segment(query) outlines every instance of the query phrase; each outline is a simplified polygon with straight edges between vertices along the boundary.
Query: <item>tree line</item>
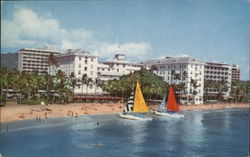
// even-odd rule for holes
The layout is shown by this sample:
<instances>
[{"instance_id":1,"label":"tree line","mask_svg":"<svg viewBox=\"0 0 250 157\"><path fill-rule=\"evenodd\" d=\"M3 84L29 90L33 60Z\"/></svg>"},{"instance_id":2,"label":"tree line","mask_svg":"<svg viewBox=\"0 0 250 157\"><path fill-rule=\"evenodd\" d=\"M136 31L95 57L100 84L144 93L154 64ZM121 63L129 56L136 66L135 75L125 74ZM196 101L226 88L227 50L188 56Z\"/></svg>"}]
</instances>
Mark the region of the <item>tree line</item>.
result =
<instances>
[{"instance_id":1,"label":"tree line","mask_svg":"<svg viewBox=\"0 0 250 157\"><path fill-rule=\"evenodd\" d=\"M84 74L78 79L73 72L67 77L63 71L58 70L54 77L46 73L42 75L35 71L29 73L16 71L18 70L11 71L4 67L5 68L1 68L1 99L9 97L11 92L16 99L20 102L35 100L43 100L49 103L67 103L73 101L75 87L76 88L80 86L85 86L86 91L81 90L81 95L88 94L88 87L95 87L95 95L98 88L101 88L103 92L105 92L112 96L125 98L125 99L129 97L132 91L134 91L136 81L139 80L144 97L151 100L160 99L166 94L168 94L168 83L165 82L162 77L154 74L152 70L147 70L143 68L140 70L130 74L121 76L118 80L101 81L99 78L93 79ZM250 82L234 81L231 87L231 94L230 101L235 102L248 102ZM218 92L215 98L217 100L222 100L223 92L227 91L229 87L222 81L217 81L217 82L205 80L204 85L204 101L208 100L206 97L206 89L216 89ZM173 83L177 96L183 94L187 93L185 81L182 81L177 84ZM186 73L178 74L172 72L172 80L185 80L186 77ZM197 94L196 88L198 87L196 80L191 80L191 84L193 87L193 91L191 92L193 95Z\"/></svg>"}]
</instances>

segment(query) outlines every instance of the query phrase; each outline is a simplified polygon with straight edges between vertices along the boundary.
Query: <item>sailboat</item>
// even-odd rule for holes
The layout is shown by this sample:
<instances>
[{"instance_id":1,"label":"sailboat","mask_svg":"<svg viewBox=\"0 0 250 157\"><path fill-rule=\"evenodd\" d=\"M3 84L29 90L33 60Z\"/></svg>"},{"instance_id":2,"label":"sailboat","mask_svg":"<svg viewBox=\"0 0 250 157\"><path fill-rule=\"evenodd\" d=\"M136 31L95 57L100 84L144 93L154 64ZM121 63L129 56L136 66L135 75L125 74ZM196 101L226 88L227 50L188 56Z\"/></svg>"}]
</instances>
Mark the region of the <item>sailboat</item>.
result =
<instances>
[{"instance_id":1,"label":"sailboat","mask_svg":"<svg viewBox=\"0 0 250 157\"><path fill-rule=\"evenodd\" d=\"M144 114L139 114L145 112L149 112L149 109L145 102L144 98L141 91L139 82L137 80L135 94L132 92L125 107L125 108L122 113L119 113L119 116L122 118L130 119L135 120L144 120L142 121L152 120L153 118L142 115Z\"/></svg>"},{"instance_id":2,"label":"sailboat","mask_svg":"<svg viewBox=\"0 0 250 157\"><path fill-rule=\"evenodd\" d=\"M183 114L179 114L178 111L179 111L178 104L177 104L174 92L173 86L170 85L168 99L167 105L166 102L166 94L163 98L161 102L161 103L158 108L155 112L156 115L166 116L180 118L185 116Z\"/></svg>"}]
</instances>

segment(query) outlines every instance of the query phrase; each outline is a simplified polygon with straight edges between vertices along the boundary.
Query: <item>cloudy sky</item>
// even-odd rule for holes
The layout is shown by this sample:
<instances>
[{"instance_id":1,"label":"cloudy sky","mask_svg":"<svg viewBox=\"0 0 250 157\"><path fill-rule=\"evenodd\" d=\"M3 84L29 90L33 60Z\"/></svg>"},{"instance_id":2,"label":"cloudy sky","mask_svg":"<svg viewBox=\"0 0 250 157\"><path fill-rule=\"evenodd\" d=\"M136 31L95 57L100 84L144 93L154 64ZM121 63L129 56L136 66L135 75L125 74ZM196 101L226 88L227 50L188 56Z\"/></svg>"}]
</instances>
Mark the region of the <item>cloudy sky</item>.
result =
<instances>
[{"instance_id":1,"label":"cloudy sky","mask_svg":"<svg viewBox=\"0 0 250 157\"><path fill-rule=\"evenodd\" d=\"M153 58L160 58L166 56L173 56L188 55L204 61L215 61L240 65L241 69L241 79L245 80L249 79L249 32L250 16L249 11L250 5L250 1L246 0L161 0L157 1L153 0L99 0L89 1L17 1L1 2L1 52L15 52L22 48L42 48L46 44L58 44L61 50L81 48L97 54L103 59L111 58L117 52L124 53L130 61L140 61Z\"/></svg>"}]
</instances>

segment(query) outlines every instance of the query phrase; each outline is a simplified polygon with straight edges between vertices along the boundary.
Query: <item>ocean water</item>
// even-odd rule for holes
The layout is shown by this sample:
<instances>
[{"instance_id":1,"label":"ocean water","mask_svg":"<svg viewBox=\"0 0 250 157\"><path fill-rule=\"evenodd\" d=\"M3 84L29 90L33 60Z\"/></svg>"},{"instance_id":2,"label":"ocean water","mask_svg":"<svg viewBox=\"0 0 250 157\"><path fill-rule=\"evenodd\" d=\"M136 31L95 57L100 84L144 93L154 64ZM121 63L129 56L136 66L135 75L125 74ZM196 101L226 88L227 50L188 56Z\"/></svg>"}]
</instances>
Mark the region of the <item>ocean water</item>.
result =
<instances>
[{"instance_id":1,"label":"ocean water","mask_svg":"<svg viewBox=\"0 0 250 157\"><path fill-rule=\"evenodd\" d=\"M0 153L5 157L99 157L191 157L245 157L249 156L249 111L246 109L238 109L235 110L199 111L188 111L182 112L187 116L181 119L162 117L152 115L154 120L145 122L122 119L115 115L80 116L77 118L72 117L43 120L40 124L34 120L30 120L19 122L4 124L2 126L0 137Z\"/></svg>"}]
</instances>

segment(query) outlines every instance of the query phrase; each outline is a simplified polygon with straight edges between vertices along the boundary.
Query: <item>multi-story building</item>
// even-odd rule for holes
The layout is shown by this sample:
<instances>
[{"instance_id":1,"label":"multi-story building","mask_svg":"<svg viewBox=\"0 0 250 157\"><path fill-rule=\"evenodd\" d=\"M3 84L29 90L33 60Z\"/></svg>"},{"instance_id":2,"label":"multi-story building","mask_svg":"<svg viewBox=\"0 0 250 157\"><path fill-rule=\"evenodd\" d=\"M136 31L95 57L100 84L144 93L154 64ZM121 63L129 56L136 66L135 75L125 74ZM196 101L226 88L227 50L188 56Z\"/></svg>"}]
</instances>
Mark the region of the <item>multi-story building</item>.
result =
<instances>
[{"instance_id":1,"label":"multi-story building","mask_svg":"<svg viewBox=\"0 0 250 157\"><path fill-rule=\"evenodd\" d=\"M240 79L240 69L239 65L232 65L232 81L239 81Z\"/></svg>"},{"instance_id":2,"label":"multi-story building","mask_svg":"<svg viewBox=\"0 0 250 157\"><path fill-rule=\"evenodd\" d=\"M227 96L227 98L230 94L231 89L232 73L232 66L228 65L229 64L220 63L210 62L206 62L205 69L205 81L208 80L212 80L210 81L216 82L223 81L222 83L228 87L228 90L222 92L223 96ZM205 91L205 96L211 99L215 98L219 91L215 88L206 88Z\"/></svg>"},{"instance_id":3,"label":"multi-story building","mask_svg":"<svg viewBox=\"0 0 250 157\"><path fill-rule=\"evenodd\" d=\"M57 55L61 53L59 51L52 46L45 46L45 49L41 49L25 48L22 49L17 52L18 54L18 70L21 71L30 72L34 71L34 70L39 72L39 74L48 73L49 66L48 59L48 58L52 52L53 55ZM51 49L52 47L54 48L52 49Z\"/></svg>"},{"instance_id":4,"label":"multi-story building","mask_svg":"<svg viewBox=\"0 0 250 157\"><path fill-rule=\"evenodd\" d=\"M163 59L147 60L149 61L141 62L141 63L143 67L153 70L154 73L162 77L164 81L165 81L170 84L173 84L178 85L183 84L184 86L183 90L179 92L180 98L180 102L184 104L194 103L195 104L202 104L203 102L204 72L204 63L194 58L192 58L187 56L185 57L167 57Z\"/></svg>"},{"instance_id":5,"label":"multi-story building","mask_svg":"<svg viewBox=\"0 0 250 157\"><path fill-rule=\"evenodd\" d=\"M141 66L139 64L135 64L127 61L124 54L116 54L114 58L112 60L103 62L99 62L98 69L97 68L98 74L98 76L100 80L108 80L119 79L120 76L129 74L134 72L135 71L140 70Z\"/></svg>"},{"instance_id":6,"label":"multi-story building","mask_svg":"<svg viewBox=\"0 0 250 157\"><path fill-rule=\"evenodd\" d=\"M74 73L76 78L80 80L84 74L87 74L87 77L92 79L94 82L97 77L98 77L97 72L98 61L98 57L89 52L87 52L82 49L78 49L74 50L70 49L64 53L57 56L59 67L55 68L54 66L51 66L51 74L54 75L58 69L63 70L67 77L68 77L73 73ZM80 84L74 89L74 93L80 93L84 92L84 93L88 92L88 94L95 93L97 89L93 86L86 87L88 86L84 85L83 86Z\"/></svg>"}]
</instances>

